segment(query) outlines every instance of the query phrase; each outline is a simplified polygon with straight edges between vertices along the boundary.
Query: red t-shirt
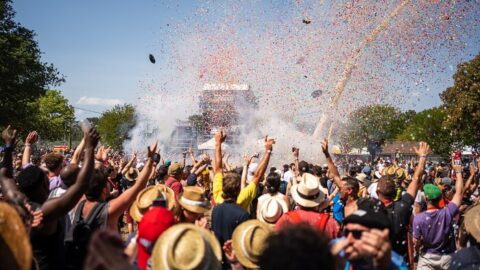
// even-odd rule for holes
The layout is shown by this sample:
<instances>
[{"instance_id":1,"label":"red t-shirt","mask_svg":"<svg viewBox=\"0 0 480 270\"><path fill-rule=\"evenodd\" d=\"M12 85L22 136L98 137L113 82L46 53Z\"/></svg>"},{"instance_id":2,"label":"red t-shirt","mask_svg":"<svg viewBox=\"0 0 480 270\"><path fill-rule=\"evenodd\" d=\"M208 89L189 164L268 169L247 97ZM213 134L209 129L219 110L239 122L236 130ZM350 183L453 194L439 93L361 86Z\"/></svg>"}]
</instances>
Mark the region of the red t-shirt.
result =
<instances>
[{"instance_id":1,"label":"red t-shirt","mask_svg":"<svg viewBox=\"0 0 480 270\"><path fill-rule=\"evenodd\" d=\"M178 198L183 191L183 187L182 184L178 180L173 177L169 177L166 182L165 185L173 190L175 194L176 198Z\"/></svg>"},{"instance_id":2,"label":"red t-shirt","mask_svg":"<svg viewBox=\"0 0 480 270\"><path fill-rule=\"evenodd\" d=\"M298 224L304 222L309 224L316 228L324 231L329 238L334 239L340 236L340 227L337 221L327 213L320 213L312 211L299 210L295 210L286 213L280 218L276 224L276 230L280 230L287 224Z\"/></svg>"}]
</instances>

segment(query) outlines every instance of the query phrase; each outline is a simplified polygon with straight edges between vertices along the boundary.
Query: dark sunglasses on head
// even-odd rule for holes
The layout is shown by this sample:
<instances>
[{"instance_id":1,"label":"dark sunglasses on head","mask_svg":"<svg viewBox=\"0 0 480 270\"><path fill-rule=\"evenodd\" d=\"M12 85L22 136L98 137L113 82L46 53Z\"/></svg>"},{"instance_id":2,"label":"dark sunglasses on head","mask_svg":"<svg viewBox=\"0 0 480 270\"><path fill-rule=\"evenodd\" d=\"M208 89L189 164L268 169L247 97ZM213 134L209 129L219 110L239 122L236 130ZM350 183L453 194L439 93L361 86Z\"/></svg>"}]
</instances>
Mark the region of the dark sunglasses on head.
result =
<instances>
[{"instance_id":1,"label":"dark sunglasses on head","mask_svg":"<svg viewBox=\"0 0 480 270\"><path fill-rule=\"evenodd\" d=\"M343 233L346 238L350 233L351 233L354 238L356 239L360 239L362 235L363 231L357 230L351 230L345 229Z\"/></svg>"}]
</instances>

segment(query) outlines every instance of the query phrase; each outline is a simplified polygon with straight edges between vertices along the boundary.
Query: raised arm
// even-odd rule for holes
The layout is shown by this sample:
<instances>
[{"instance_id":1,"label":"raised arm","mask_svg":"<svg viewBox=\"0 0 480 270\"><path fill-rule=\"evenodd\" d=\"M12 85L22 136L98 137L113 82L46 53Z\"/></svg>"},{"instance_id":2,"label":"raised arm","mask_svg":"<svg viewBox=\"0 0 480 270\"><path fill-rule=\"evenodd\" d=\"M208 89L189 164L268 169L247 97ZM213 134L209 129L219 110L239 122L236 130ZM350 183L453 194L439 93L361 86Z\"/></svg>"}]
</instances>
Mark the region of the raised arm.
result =
<instances>
[{"instance_id":1,"label":"raised arm","mask_svg":"<svg viewBox=\"0 0 480 270\"><path fill-rule=\"evenodd\" d=\"M135 152L132 156L132 157L122 170L122 172L121 170L122 175L126 174L131 167L135 161L137 157L136 153Z\"/></svg>"},{"instance_id":2,"label":"raised arm","mask_svg":"<svg viewBox=\"0 0 480 270\"><path fill-rule=\"evenodd\" d=\"M16 139L16 130L11 131L10 125L8 125L6 129L2 132L2 139L3 139L5 143L4 154L3 159L1 164L1 168L5 168L5 176L11 178L13 177L13 158L12 156L15 145Z\"/></svg>"},{"instance_id":3,"label":"raised arm","mask_svg":"<svg viewBox=\"0 0 480 270\"><path fill-rule=\"evenodd\" d=\"M462 165L454 164L454 162L452 162L452 167L456 176L455 189L455 193L451 201L453 203L457 205L457 207L460 207L462 201L463 195L463 190L464 186L463 184L462 169Z\"/></svg>"},{"instance_id":4,"label":"raised arm","mask_svg":"<svg viewBox=\"0 0 480 270\"><path fill-rule=\"evenodd\" d=\"M117 220L120 215L131 205L140 191L145 188L151 172L153 168L153 161L152 159L153 155L156 151L157 143L152 147L148 147L148 158L142 170L136 180L134 185L121 194L118 198L113 199L109 202L108 213L111 218L109 216L109 220Z\"/></svg>"},{"instance_id":5,"label":"raised arm","mask_svg":"<svg viewBox=\"0 0 480 270\"><path fill-rule=\"evenodd\" d=\"M258 185L258 183L262 177L263 177L268 166L273 147L273 144L275 144L275 140L266 136L265 139L265 152L253 176L252 181L253 182Z\"/></svg>"},{"instance_id":6,"label":"raised arm","mask_svg":"<svg viewBox=\"0 0 480 270\"><path fill-rule=\"evenodd\" d=\"M419 145L418 150L415 146L414 149L419 159L418 165L415 169L414 174L412 178L412 180L408 187L406 192L412 196L415 199L419 188L423 172L425 167L427 156L430 152L430 146L425 142L420 142Z\"/></svg>"},{"instance_id":7,"label":"raised arm","mask_svg":"<svg viewBox=\"0 0 480 270\"><path fill-rule=\"evenodd\" d=\"M243 158L244 162L243 161L243 166L241 178L241 189L243 189L246 185L247 175L248 171L248 167L253 157L248 157L246 153Z\"/></svg>"},{"instance_id":8,"label":"raised arm","mask_svg":"<svg viewBox=\"0 0 480 270\"><path fill-rule=\"evenodd\" d=\"M197 164L197 160L196 160L192 149L191 146L188 150L188 154L191 160L192 160L192 164L194 165Z\"/></svg>"},{"instance_id":9,"label":"raised arm","mask_svg":"<svg viewBox=\"0 0 480 270\"><path fill-rule=\"evenodd\" d=\"M466 182L465 185L462 196L466 196L465 195L470 189L472 183L475 176L478 171L478 167L477 169L471 162L469 166L470 172L470 173L469 177Z\"/></svg>"},{"instance_id":10,"label":"raised arm","mask_svg":"<svg viewBox=\"0 0 480 270\"><path fill-rule=\"evenodd\" d=\"M48 200L42 205L42 209L44 216L44 223L55 221L59 218L65 215L72 209L73 209L88 188L94 167L94 150L98 143L100 137L95 129L90 129L88 132L84 133L85 147L85 158L84 163L78 174L77 178L74 184L70 187L67 190L62 196L54 199Z\"/></svg>"},{"instance_id":11,"label":"raised arm","mask_svg":"<svg viewBox=\"0 0 480 270\"><path fill-rule=\"evenodd\" d=\"M223 169L222 160L222 144L225 140L227 135L226 134L223 129L221 129L215 133L215 157L214 172L215 174L220 173L222 173L222 167Z\"/></svg>"},{"instance_id":12,"label":"raised arm","mask_svg":"<svg viewBox=\"0 0 480 270\"><path fill-rule=\"evenodd\" d=\"M328 151L328 141L329 140L325 139L321 142L322 148L322 150L325 156L327 161L328 169L333 180L337 187L340 188L343 186L343 181L342 183L341 178L337 168L334 163Z\"/></svg>"},{"instance_id":13,"label":"raised arm","mask_svg":"<svg viewBox=\"0 0 480 270\"><path fill-rule=\"evenodd\" d=\"M85 142L83 138L82 139L81 141L75 150L70 163L73 164L79 164L82 152L84 151L85 146Z\"/></svg>"},{"instance_id":14,"label":"raised arm","mask_svg":"<svg viewBox=\"0 0 480 270\"><path fill-rule=\"evenodd\" d=\"M38 133L35 131L33 131L29 133L25 141L23 154L22 159L22 167L23 167L30 163L30 158L32 154L32 145L36 142L38 138Z\"/></svg>"}]
</instances>

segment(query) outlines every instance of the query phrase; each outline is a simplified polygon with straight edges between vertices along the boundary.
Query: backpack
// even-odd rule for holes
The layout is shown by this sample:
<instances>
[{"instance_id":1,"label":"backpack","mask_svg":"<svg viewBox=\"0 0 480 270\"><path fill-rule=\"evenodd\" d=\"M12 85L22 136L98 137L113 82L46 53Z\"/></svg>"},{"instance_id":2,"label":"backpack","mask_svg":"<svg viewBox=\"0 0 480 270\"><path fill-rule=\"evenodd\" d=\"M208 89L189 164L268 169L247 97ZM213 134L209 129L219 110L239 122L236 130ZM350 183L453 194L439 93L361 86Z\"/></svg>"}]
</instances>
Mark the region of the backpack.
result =
<instances>
[{"instance_id":1,"label":"backpack","mask_svg":"<svg viewBox=\"0 0 480 270\"><path fill-rule=\"evenodd\" d=\"M97 228L93 225L94 221L98 220L98 216L108 203L104 202L98 203L91 209L87 218L83 220L82 215L83 209L86 201L84 200L77 207L72 225L65 241L66 253L66 269L83 269L83 264L87 254L87 246L92 234Z\"/></svg>"}]
</instances>

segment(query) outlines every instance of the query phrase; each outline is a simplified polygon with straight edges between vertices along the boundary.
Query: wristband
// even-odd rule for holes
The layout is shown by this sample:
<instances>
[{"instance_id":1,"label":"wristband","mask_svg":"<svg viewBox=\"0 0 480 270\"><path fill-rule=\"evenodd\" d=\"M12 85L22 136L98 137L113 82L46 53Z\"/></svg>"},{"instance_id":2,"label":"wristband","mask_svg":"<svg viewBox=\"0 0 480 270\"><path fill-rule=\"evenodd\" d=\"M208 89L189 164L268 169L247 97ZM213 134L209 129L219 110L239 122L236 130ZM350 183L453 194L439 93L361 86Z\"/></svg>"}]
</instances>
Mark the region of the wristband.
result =
<instances>
[{"instance_id":1,"label":"wristband","mask_svg":"<svg viewBox=\"0 0 480 270\"><path fill-rule=\"evenodd\" d=\"M418 157L423 158L427 158L427 155L421 155Z\"/></svg>"},{"instance_id":2,"label":"wristband","mask_svg":"<svg viewBox=\"0 0 480 270\"><path fill-rule=\"evenodd\" d=\"M266 150L266 154L267 153L271 154L272 152L272 150Z\"/></svg>"},{"instance_id":3,"label":"wristband","mask_svg":"<svg viewBox=\"0 0 480 270\"><path fill-rule=\"evenodd\" d=\"M462 174L462 171L455 171L456 174L460 174L458 173Z\"/></svg>"}]
</instances>

